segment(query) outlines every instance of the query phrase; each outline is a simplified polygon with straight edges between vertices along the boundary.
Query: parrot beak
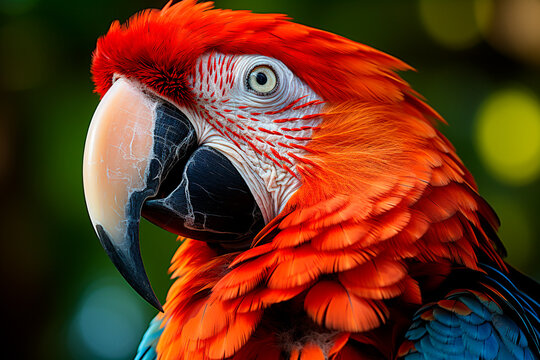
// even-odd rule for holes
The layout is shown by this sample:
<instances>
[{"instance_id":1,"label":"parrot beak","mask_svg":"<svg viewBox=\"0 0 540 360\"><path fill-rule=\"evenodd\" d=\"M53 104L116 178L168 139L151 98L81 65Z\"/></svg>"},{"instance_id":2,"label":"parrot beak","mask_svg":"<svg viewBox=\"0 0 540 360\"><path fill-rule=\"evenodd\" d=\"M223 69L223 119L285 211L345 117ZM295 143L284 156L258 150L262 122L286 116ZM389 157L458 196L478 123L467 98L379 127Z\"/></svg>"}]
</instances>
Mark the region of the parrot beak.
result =
<instances>
[{"instance_id":1,"label":"parrot beak","mask_svg":"<svg viewBox=\"0 0 540 360\"><path fill-rule=\"evenodd\" d=\"M139 224L141 215L162 228L176 234L211 243L214 248L224 252L246 248L265 223L260 209L245 180L231 161L221 152L207 145L198 146L195 128L189 118L176 107L162 99L150 94L142 85L121 77L111 87L103 97L91 121L84 151L83 177L85 197L90 218L102 245L121 274L138 293L153 306L162 311L160 303L153 291L144 268L139 247Z\"/></svg>"},{"instance_id":2,"label":"parrot beak","mask_svg":"<svg viewBox=\"0 0 540 360\"><path fill-rule=\"evenodd\" d=\"M191 152L196 145L196 138L194 129L184 114L169 104L152 98L144 93L141 88L125 79L121 78L115 82L102 99L91 121L84 150L83 176L84 190L88 211L93 225L102 245L118 270L133 288L148 302L162 312L162 307L152 289L143 265L139 247L139 223L143 204L146 199L157 194L160 182L175 161L185 154Z\"/></svg>"}]
</instances>

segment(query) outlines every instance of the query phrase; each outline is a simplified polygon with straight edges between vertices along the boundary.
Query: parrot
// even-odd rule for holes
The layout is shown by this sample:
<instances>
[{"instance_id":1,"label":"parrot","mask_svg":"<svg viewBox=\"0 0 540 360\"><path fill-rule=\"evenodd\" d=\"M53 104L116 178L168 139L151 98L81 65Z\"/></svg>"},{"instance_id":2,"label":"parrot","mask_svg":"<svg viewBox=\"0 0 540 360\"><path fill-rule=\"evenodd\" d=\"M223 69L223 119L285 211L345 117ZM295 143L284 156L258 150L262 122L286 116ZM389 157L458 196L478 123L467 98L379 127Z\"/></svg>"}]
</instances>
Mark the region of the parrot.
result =
<instances>
[{"instance_id":1,"label":"parrot","mask_svg":"<svg viewBox=\"0 0 540 360\"><path fill-rule=\"evenodd\" d=\"M84 194L92 226L109 258L132 288L158 310L135 353L136 360L219 359L247 360L450 359L540 359L540 285L505 262L505 249L497 234L500 219L480 195L475 180L437 125L446 122L398 73L414 69L396 57L332 33L292 22L286 15L216 9L213 3L185 0L137 13L125 23L113 22L106 34L98 39L90 70L100 101L89 125L83 157ZM163 306L155 294L145 271L139 246L140 217L178 236L179 246L169 265L172 283Z\"/></svg>"}]
</instances>

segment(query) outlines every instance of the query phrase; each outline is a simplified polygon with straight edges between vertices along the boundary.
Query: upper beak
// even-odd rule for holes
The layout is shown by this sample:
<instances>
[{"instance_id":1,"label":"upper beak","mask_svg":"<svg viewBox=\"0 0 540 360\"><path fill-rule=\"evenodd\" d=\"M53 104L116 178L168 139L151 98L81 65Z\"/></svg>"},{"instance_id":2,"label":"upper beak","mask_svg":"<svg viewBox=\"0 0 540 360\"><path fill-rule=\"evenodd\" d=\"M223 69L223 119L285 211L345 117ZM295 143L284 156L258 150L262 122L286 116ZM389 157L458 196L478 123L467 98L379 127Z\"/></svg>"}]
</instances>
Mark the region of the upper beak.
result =
<instances>
[{"instance_id":1,"label":"upper beak","mask_svg":"<svg viewBox=\"0 0 540 360\"><path fill-rule=\"evenodd\" d=\"M94 227L102 245L120 272L133 288L145 299L162 312L162 307L152 289L143 265L139 248L138 229L142 206L146 199L157 194L160 183L174 163L192 151L196 145L196 138L194 128L182 112L162 101L154 99L144 93L140 86L125 79L121 78L115 82L102 99L92 119L87 137L84 154L83 173L84 190L89 214Z\"/></svg>"}]
</instances>

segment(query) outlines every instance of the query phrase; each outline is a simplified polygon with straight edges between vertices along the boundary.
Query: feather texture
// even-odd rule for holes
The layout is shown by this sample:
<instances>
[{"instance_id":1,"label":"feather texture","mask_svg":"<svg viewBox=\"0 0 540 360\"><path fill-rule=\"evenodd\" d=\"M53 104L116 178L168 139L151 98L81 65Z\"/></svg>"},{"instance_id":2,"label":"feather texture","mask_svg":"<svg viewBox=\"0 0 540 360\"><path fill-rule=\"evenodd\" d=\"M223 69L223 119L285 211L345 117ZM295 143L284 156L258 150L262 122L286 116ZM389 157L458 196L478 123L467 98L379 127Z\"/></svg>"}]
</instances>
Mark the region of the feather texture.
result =
<instances>
[{"instance_id":1,"label":"feather texture","mask_svg":"<svg viewBox=\"0 0 540 360\"><path fill-rule=\"evenodd\" d=\"M124 26L115 21L106 36L100 39L91 65L97 92L104 96L116 74L134 78L173 103L189 107L194 101L189 78L194 76L196 60L211 50L225 54L260 54L278 59L326 102L321 124L314 131L295 167L302 184L282 210L253 240L251 249L221 255L202 242L186 239L173 258L171 273L175 281L169 292L159 332L153 326L140 351L146 357L155 349L160 359L335 359L370 359L395 357L405 331L407 340L398 353L408 359L434 356L441 351L450 358L463 354L490 359L504 353L523 358L529 357L533 330L534 308L518 322L504 314L507 306L522 306L524 296L514 301L501 282L509 270L500 256L505 252L496 235L499 219L478 193L473 179L446 138L433 125L443 119L421 99L395 71L411 68L392 56L333 34L291 22L283 15L212 9L212 2L185 1L136 15ZM482 285L483 292L467 288L435 298L452 274L464 269L475 275L487 273L479 267L478 258L486 259L501 276ZM434 302L419 309L411 323L409 316L429 299Z\"/></svg>"},{"instance_id":2,"label":"feather texture","mask_svg":"<svg viewBox=\"0 0 540 360\"><path fill-rule=\"evenodd\" d=\"M423 307L416 315L406 335L407 340L400 348L399 355L405 359L429 359L433 358L460 359L531 359L536 358L532 349L525 334L511 317L518 314L505 313L502 306L497 303L508 301L501 297L493 297L470 290L459 290L451 292L445 299Z\"/></svg>"}]
</instances>

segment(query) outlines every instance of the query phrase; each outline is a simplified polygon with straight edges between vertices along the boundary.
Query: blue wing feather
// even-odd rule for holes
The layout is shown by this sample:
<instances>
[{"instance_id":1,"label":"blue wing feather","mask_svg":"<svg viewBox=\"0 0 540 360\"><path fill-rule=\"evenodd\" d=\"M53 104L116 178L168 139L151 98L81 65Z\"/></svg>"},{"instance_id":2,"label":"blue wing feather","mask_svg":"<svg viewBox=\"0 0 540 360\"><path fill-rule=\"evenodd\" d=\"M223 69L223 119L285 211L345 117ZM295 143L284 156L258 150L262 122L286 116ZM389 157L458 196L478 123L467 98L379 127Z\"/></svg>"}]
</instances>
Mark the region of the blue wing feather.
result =
<instances>
[{"instance_id":1,"label":"blue wing feather","mask_svg":"<svg viewBox=\"0 0 540 360\"><path fill-rule=\"evenodd\" d=\"M453 290L442 299L455 301L456 307L451 307L441 301L425 305L415 315L412 323L406 334L406 353L401 355L405 360L426 359L481 359L485 360L500 359L540 359L539 340L540 308L537 301L520 289L519 283L513 282L510 276L488 265L482 265L484 273L474 273L475 285L468 289ZM534 293L539 285L530 282L525 286L521 285ZM462 282L467 283L464 277Z\"/></svg>"},{"instance_id":2,"label":"blue wing feather","mask_svg":"<svg viewBox=\"0 0 540 360\"><path fill-rule=\"evenodd\" d=\"M143 337L139 346L134 360L156 360L157 358L156 347L163 330L161 326L162 320L156 317L151 321L149 326Z\"/></svg>"}]
</instances>

